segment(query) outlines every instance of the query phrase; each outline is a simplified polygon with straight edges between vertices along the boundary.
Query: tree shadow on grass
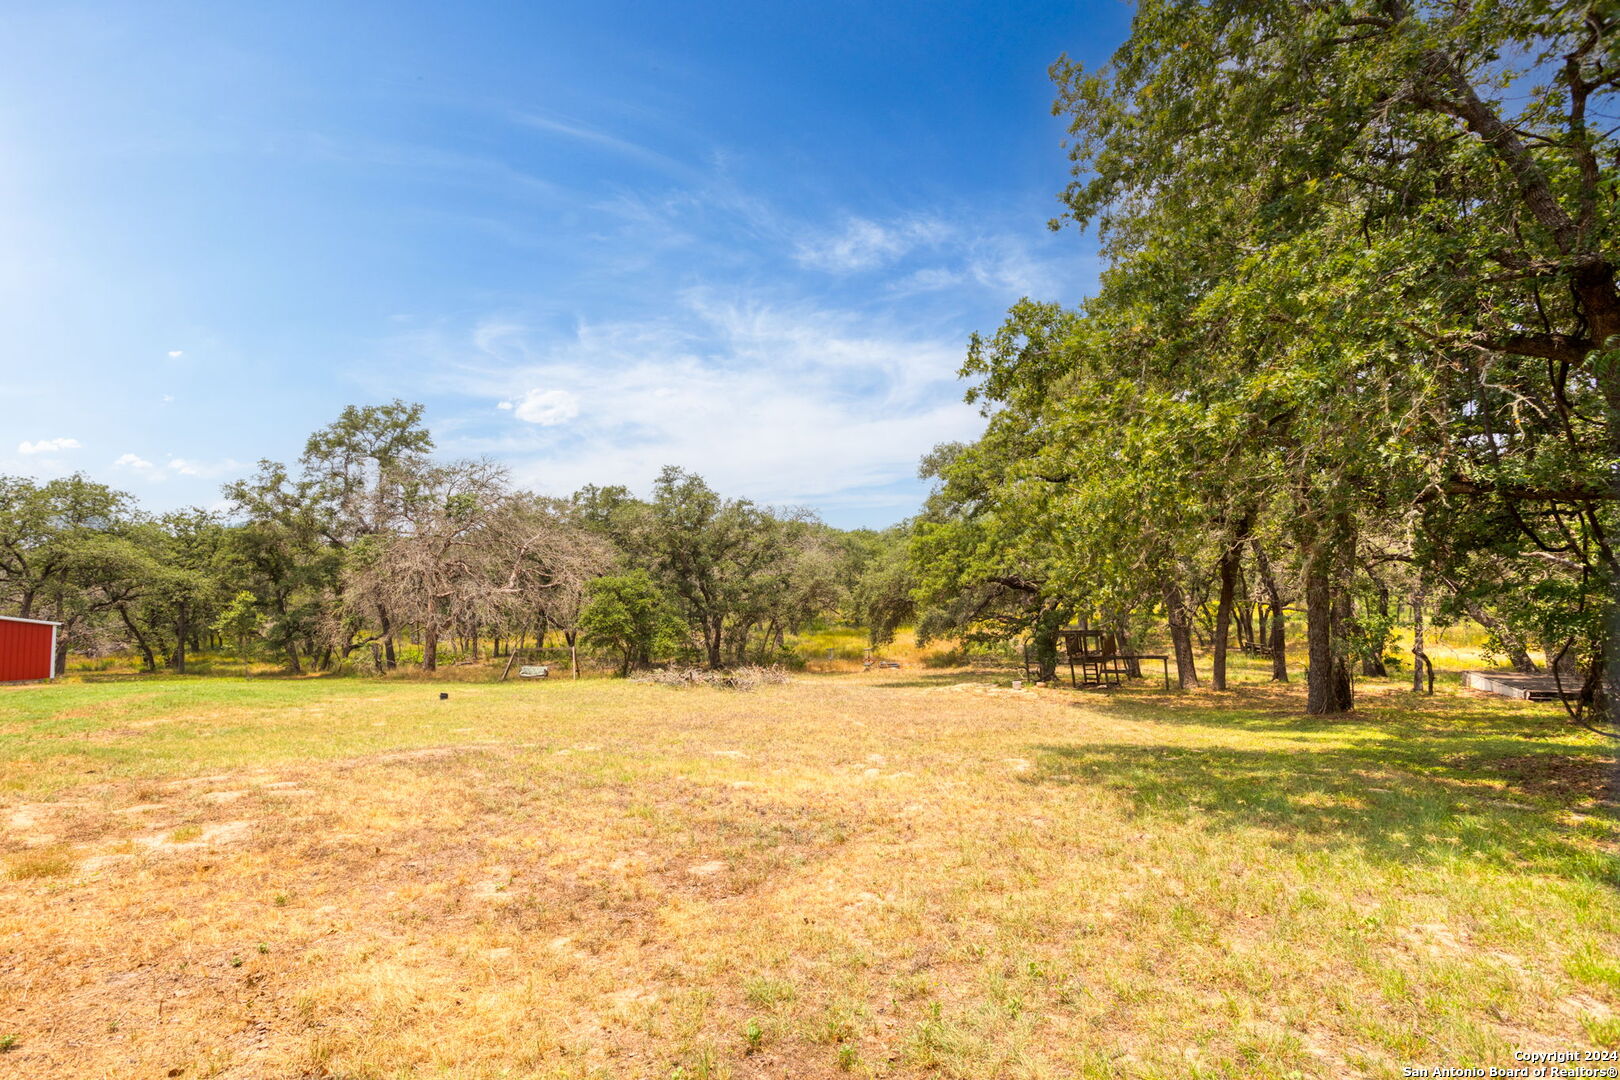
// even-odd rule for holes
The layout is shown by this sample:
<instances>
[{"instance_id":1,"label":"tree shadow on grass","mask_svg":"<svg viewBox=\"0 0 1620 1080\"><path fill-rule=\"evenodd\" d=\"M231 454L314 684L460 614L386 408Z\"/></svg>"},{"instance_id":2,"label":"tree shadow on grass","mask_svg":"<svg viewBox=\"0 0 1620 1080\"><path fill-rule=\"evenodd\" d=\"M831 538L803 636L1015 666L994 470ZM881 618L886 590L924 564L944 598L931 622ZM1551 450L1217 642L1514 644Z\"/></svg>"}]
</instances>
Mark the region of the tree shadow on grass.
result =
<instances>
[{"instance_id":1,"label":"tree shadow on grass","mask_svg":"<svg viewBox=\"0 0 1620 1080\"><path fill-rule=\"evenodd\" d=\"M1585 732L1571 725L1559 704L1519 702L1461 690L1430 695L1415 695L1385 683L1359 692L1354 713L1320 718L1305 713L1304 687L1299 684L1242 685L1223 693L1209 690L1165 691L1134 685L1119 690L1084 692L1072 702L1076 708L1104 706L1127 718L1159 722L1209 724L1255 730L1313 733L1345 729L1380 729L1391 735L1425 740L1474 739L1485 735L1535 740L1560 738L1589 739Z\"/></svg>"},{"instance_id":2,"label":"tree shadow on grass","mask_svg":"<svg viewBox=\"0 0 1620 1080\"><path fill-rule=\"evenodd\" d=\"M1037 767L1019 782L1042 785L1082 784L1107 789L1127 799L1140 815L1179 817L1226 829L1256 829L1271 834L1256 841L1294 849L1360 848L1379 861L1416 864L1471 860L1574 879L1596 880L1620 888L1620 862L1611 853L1620 827L1598 800L1611 762L1589 745L1572 754L1524 753L1524 741L1489 737L1443 748L1383 737L1267 749L1102 743L1035 746Z\"/></svg>"},{"instance_id":3,"label":"tree shadow on grass","mask_svg":"<svg viewBox=\"0 0 1620 1080\"><path fill-rule=\"evenodd\" d=\"M1459 690L1430 696L1410 694L1393 681L1365 685L1355 713L1334 718L1305 715L1302 684L1242 684L1227 692L1162 690L1136 683L1117 690L1066 691L1073 709L1155 725L1200 729L1200 740L1259 737L1268 748L1116 742L1033 746L1039 765L1022 783L1084 783L1112 789L1128 797L1141 812L1197 814L1224 827L1258 827L1276 832L1279 843L1315 845L1357 844L1383 858L1411 863L1465 858L1620 885L1620 861L1612 854L1620 835L1620 791L1614 748L1571 726L1558 705L1513 702ZM1006 681L1007 674L956 669L882 682L885 688L922 688Z\"/></svg>"}]
</instances>

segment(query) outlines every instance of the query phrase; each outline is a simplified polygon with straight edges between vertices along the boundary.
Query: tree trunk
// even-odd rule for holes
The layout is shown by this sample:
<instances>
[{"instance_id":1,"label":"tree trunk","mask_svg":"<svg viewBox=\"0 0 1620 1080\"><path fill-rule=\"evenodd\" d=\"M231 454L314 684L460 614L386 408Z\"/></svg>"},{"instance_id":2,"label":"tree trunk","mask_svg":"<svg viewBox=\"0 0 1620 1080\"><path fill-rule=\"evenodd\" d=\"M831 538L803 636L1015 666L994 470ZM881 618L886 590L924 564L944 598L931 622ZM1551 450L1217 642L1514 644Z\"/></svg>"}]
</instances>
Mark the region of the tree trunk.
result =
<instances>
[{"instance_id":1,"label":"tree trunk","mask_svg":"<svg viewBox=\"0 0 1620 1080\"><path fill-rule=\"evenodd\" d=\"M1213 669L1213 685L1216 690L1227 690L1227 657L1233 601L1236 585L1240 548L1234 543L1223 551L1219 566L1219 594L1215 619Z\"/></svg>"},{"instance_id":2,"label":"tree trunk","mask_svg":"<svg viewBox=\"0 0 1620 1080\"><path fill-rule=\"evenodd\" d=\"M1599 654L1592 658L1585 673L1585 679L1580 692L1580 702L1583 708L1583 712L1588 721L1594 724L1604 724L1609 718L1608 682L1608 666L1603 655Z\"/></svg>"},{"instance_id":3,"label":"tree trunk","mask_svg":"<svg viewBox=\"0 0 1620 1080\"><path fill-rule=\"evenodd\" d=\"M1284 610L1280 604L1273 608L1270 631L1269 647L1272 654L1272 681L1285 683L1289 682L1286 651L1287 643Z\"/></svg>"},{"instance_id":4,"label":"tree trunk","mask_svg":"<svg viewBox=\"0 0 1620 1080\"><path fill-rule=\"evenodd\" d=\"M1427 677L1427 693L1432 695L1434 678L1433 665L1426 652L1425 625L1426 583L1420 581L1412 596L1413 656L1413 668L1412 689L1415 694L1425 692L1425 673Z\"/></svg>"},{"instance_id":5,"label":"tree trunk","mask_svg":"<svg viewBox=\"0 0 1620 1080\"><path fill-rule=\"evenodd\" d=\"M1423 691L1424 663L1426 659L1425 638L1424 584L1420 581L1412 596L1412 621L1413 643L1411 652L1413 657L1412 690L1415 694Z\"/></svg>"},{"instance_id":6,"label":"tree trunk","mask_svg":"<svg viewBox=\"0 0 1620 1080\"><path fill-rule=\"evenodd\" d=\"M1307 613L1307 712L1315 716L1335 712L1329 685L1329 676L1333 666L1331 632L1331 589L1328 573L1313 559L1305 569L1305 598Z\"/></svg>"},{"instance_id":7,"label":"tree trunk","mask_svg":"<svg viewBox=\"0 0 1620 1080\"><path fill-rule=\"evenodd\" d=\"M1048 609L1038 613L1031 627L1032 658L1036 667L1036 680L1046 682L1055 679L1059 656L1058 649L1059 631L1066 619L1059 611Z\"/></svg>"},{"instance_id":8,"label":"tree trunk","mask_svg":"<svg viewBox=\"0 0 1620 1080\"><path fill-rule=\"evenodd\" d=\"M722 666L723 622L719 619L711 619L705 623L705 640L709 670L718 670Z\"/></svg>"},{"instance_id":9,"label":"tree trunk","mask_svg":"<svg viewBox=\"0 0 1620 1080\"><path fill-rule=\"evenodd\" d=\"M118 609L122 620L136 642L143 659L144 670L149 673L155 673L157 669L156 659L148 641L135 624L124 607L120 605Z\"/></svg>"},{"instance_id":10,"label":"tree trunk","mask_svg":"<svg viewBox=\"0 0 1620 1080\"><path fill-rule=\"evenodd\" d=\"M1539 669L1529 655L1524 641L1501 619L1487 611L1477 601L1458 595L1465 612L1496 638L1514 671L1521 674L1535 674Z\"/></svg>"},{"instance_id":11,"label":"tree trunk","mask_svg":"<svg viewBox=\"0 0 1620 1080\"><path fill-rule=\"evenodd\" d=\"M565 640L569 649L572 677L575 681L580 678L580 670L578 658L577 641L578 631L574 629L569 629L564 631Z\"/></svg>"},{"instance_id":12,"label":"tree trunk","mask_svg":"<svg viewBox=\"0 0 1620 1080\"><path fill-rule=\"evenodd\" d=\"M1118 651L1123 654L1129 654L1133 651L1131 647L1126 621L1122 620L1114 630ZM1135 679L1143 678L1139 659L1132 657L1125 661L1126 673L1128 677Z\"/></svg>"},{"instance_id":13,"label":"tree trunk","mask_svg":"<svg viewBox=\"0 0 1620 1080\"><path fill-rule=\"evenodd\" d=\"M395 648L394 633L390 618L385 610L379 609L379 620L381 633L383 640L383 650L386 669L393 670L397 668L397 658Z\"/></svg>"},{"instance_id":14,"label":"tree trunk","mask_svg":"<svg viewBox=\"0 0 1620 1080\"><path fill-rule=\"evenodd\" d=\"M1167 575L1162 582L1163 594L1175 658L1179 686L1183 689L1198 688L1201 684L1196 671L1191 632L1191 621L1185 607L1185 597L1180 584L1172 575Z\"/></svg>"},{"instance_id":15,"label":"tree trunk","mask_svg":"<svg viewBox=\"0 0 1620 1080\"><path fill-rule=\"evenodd\" d=\"M1359 637L1352 594L1348 581L1337 577L1335 581L1332 634L1335 665L1333 676L1335 693L1340 693L1343 711L1350 711L1353 707L1353 679L1351 642Z\"/></svg>"},{"instance_id":16,"label":"tree trunk","mask_svg":"<svg viewBox=\"0 0 1620 1080\"><path fill-rule=\"evenodd\" d=\"M178 608L178 613L176 625L176 648L171 660L171 665L174 671L181 674L185 673L187 639L189 631L187 606L181 603Z\"/></svg>"},{"instance_id":17,"label":"tree trunk","mask_svg":"<svg viewBox=\"0 0 1620 1080\"><path fill-rule=\"evenodd\" d=\"M439 634L437 626L430 626L424 630L422 670L432 672L437 670Z\"/></svg>"},{"instance_id":18,"label":"tree trunk","mask_svg":"<svg viewBox=\"0 0 1620 1080\"><path fill-rule=\"evenodd\" d=\"M1256 557L1256 569L1269 600L1270 612L1268 645L1272 653L1272 682L1289 682L1286 655L1286 636L1283 603L1279 589L1269 561L1257 538L1251 537L1251 547Z\"/></svg>"},{"instance_id":19,"label":"tree trunk","mask_svg":"<svg viewBox=\"0 0 1620 1080\"><path fill-rule=\"evenodd\" d=\"M1383 654L1384 640L1374 642L1364 637L1361 674L1365 677L1387 678L1388 673ZM1375 577L1369 567L1367 572L1375 587L1378 603L1379 626L1388 626L1390 597L1388 587L1382 580Z\"/></svg>"},{"instance_id":20,"label":"tree trunk","mask_svg":"<svg viewBox=\"0 0 1620 1080\"><path fill-rule=\"evenodd\" d=\"M1243 565L1242 553L1247 537L1240 537L1236 553L1236 573L1237 601L1234 609L1235 617L1235 629L1240 650L1247 651L1255 641L1255 631L1253 619L1255 606L1253 589Z\"/></svg>"},{"instance_id":21,"label":"tree trunk","mask_svg":"<svg viewBox=\"0 0 1620 1080\"><path fill-rule=\"evenodd\" d=\"M1345 597L1341 595L1344 590L1335 588L1336 561L1324 543L1307 552L1305 575L1309 667L1307 682L1307 713L1314 715L1336 715L1353 709L1353 693L1343 639Z\"/></svg>"}]
</instances>

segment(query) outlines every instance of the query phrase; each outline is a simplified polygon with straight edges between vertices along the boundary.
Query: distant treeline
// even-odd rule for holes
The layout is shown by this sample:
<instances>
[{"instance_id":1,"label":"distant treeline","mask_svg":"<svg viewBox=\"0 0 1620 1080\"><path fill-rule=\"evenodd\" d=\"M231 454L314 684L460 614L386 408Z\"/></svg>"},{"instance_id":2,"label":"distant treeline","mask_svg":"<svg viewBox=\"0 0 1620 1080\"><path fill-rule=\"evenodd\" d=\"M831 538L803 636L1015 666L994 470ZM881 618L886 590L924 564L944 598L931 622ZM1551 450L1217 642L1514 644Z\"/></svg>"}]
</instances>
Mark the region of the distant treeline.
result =
<instances>
[{"instance_id":1,"label":"distant treeline","mask_svg":"<svg viewBox=\"0 0 1620 1080\"><path fill-rule=\"evenodd\" d=\"M263 460L255 476L227 485L228 510L145 514L129 495L78 475L43 483L0 477L0 610L60 622L58 669L70 650L96 654L132 649L148 670L186 671L187 654L211 645L280 661L289 670L396 667L404 640L420 644L421 667L433 671L446 653L477 660L481 649L554 634L573 649L582 639L626 669L657 657L719 665L771 661L788 651L787 637L813 619L835 618L872 628L873 642L883 642L911 611L903 529L838 531L805 512L784 513L717 494L699 478L671 467L660 474L649 499L634 498L625 488L588 488L567 499L547 498L513 488L501 467L483 460L437 461L419 404L346 408L337 422L312 435L294 466Z\"/></svg>"}]
</instances>

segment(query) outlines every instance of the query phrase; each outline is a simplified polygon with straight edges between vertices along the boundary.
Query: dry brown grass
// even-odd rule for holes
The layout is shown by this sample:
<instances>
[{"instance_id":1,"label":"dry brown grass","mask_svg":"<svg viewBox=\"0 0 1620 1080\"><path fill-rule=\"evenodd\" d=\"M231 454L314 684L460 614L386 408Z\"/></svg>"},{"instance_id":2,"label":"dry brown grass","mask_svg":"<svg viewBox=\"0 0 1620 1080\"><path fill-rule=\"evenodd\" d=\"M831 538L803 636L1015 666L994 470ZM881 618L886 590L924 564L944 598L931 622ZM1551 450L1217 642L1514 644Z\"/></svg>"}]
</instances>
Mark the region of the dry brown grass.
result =
<instances>
[{"instance_id":1,"label":"dry brown grass","mask_svg":"<svg viewBox=\"0 0 1620 1080\"><path fill-rule=\"evenodd\" d=\"M1177 696L1019 691L908 674L801 678L749 694L604 682L458 688L441 704L433 686L303 681L239 691L190 683L40 688L23 717L0 713L0 733L17 737L0 843L12 879L0 884L1 1076L314 1077L1396 1076L1403 1064L1510 1064L1511 1050L1615 1044L1620 1003L1614 824L1593 796L1549 783L1551 759L1597 760L1595 744L1561 730L1552 711L1447 698L1414 712L1396 695L1352 722L1301 722L1272 691Z\"/></svg>"}]
</instances>

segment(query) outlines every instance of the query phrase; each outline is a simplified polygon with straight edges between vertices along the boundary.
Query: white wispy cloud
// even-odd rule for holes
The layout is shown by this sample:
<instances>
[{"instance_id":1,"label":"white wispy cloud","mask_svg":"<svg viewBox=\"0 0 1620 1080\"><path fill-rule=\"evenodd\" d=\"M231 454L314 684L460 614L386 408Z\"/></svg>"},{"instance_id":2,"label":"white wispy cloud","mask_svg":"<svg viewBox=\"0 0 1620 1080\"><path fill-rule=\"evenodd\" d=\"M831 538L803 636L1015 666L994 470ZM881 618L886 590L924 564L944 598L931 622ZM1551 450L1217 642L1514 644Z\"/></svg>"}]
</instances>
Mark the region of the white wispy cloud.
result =
<instances>
[{"instance_id":1,"label":"white wispy cloud","mask_svg":"<svg viewBox=\"0 0 1620 1080\"><path fill-rule=\"evenodd\" d=\"M162 479L162 473L151 461L147 460L132 452L126 452L113 461L113 469L125 470L145 475L149 478Z\"/></svg>"},{"instance_id":2,"label":"white wispy cloud","mask_svg":"<svg viewBox=\"0 0 1620 1080\"><path fill-rule=\"evenodd\" d=\"M578 416L580 410L579 399L575 394L567 390L534 388L529 390L517 402L501 401L500 405L512 410L517 418L526 422L545 427L555 426L566 423Z\"/></svg>"},{"instance_id":3,"label":"white wispy cloud","mask_svg":"<svg viewBox=\"0 0 1620 1080\"><path fill-rule=\"evenodd\" d=\"M951 229L941 221L927 218L915 218L882 223L859 217L851 217L838 230L803 237L796 246L795 259L800 265L833 273L848 273L866 271L887 265L920 247L938 244L951 235Z\"/></svg>"},{"instance_id":4,"label":"white wispy cloud","mask_svg":"<svg viewBox=\"0 0 1620 1080\"><path fill-rule=\"evenodd\" d=\"M897 519L915 511L923 490L914 475L918 458L939 442L974 438L983 418L964 402L958 376L969 331L991 329L1019 296L1076 300L1086 288L1085 256L1042 231L1018 231L1001 220L944 211L899 214L843 213L818 221L778 206L728 179L719 166L704 184L664 191L622 190L588 204L604 227L594 235L584 297L520 300L464 325L420 318L377 350L375 362L350 372L371 394L384 399L413 384L435 403L433 427L441 452L491 456L509 465L518 481L550 493L566 493L585 483L625 483L642 492L666 463L694 469L724 491L772 503L844 507L861 520Z\"/></svg>"},{"instance_id":5,"label":"white wispy cloud","mask_svg":"<svg viewBox=\"0 0 1620 1080\"><path fill-rule=\"evenodd\" d=\"M626 157L637 159L666 171L687 173L686 167L664 154L632 140L615 135L574 119L532 111L513 113L513 120L519 125L601 148Z\"/></svg>"},{"instance_id":6,"label":"white wispy cloud","mask_svg":"<svg viewBox=\"0 0 1620 1080\"><path fill-rule=\"evenodd\" d=\"M984 214L938 210L892 215L848 213L826 222L795 215L718 175L696 187L653 194L621 192L591 205L614 229L594 258L617 275L654 271L678 260L682 267L703 263L734 280L739 266L750 266L762 275L782 280L784 262L797 270L812 272L815 290L847 288L899 304L927 294L972 309L989 302L991 317L1022 296L1073 302L1093 290L1100 264L1095 255L1076 249L1067 238L1029 227L1021 216L1012 214L987 219Z\"/></svg>"},{"instance_id":7,"label":"white wispy cloud","mask_svg":"<svg viewBox=\"0 0 1620 1080\"><path fill-rule=\"evenodd\" d=\"M217 479L241 475L247 468L244 464L232 458L207 461L175 456L171 456L161 465L132 452L127 452L118 457L111 465L116 470L134 475L150 482L161 483L175 477L202 479Z\"/></svg>"},{"instance_id":8,"label":"white wispy cloud","mask_svg":"<svg viewBox=\"0 0 1620 1080\"><path fill-rule=\"evenodd\" d=\"M426 352L439 389L483 399L510 420L446 425L442 448L450 453L489 454L510 463L518 481L550 493L565 493L588 483L625 483L643 491L664 464L694 469L723 491L776 504L889 508L896 519L915 509L912 485L917 459L937 442L971 437L983 421L961 401L956 376L962 343L947 336L922 337L857 313L694 290L660 318L579 324L565 334L534 329L519 319L491 318L454 339L414 340Z\"/></svg>"},{"instance_id":9,"label":"white wispy cloud","mask_svg":"<svg viewBox=\"0 0 1620 1080\"><path fill-rule=\"evenodd\" d=\"M177 457L173 457L166 463L169 469L183 476L206 478L217 478L236 475L244 471L246 467L240 462L232 458L209 462Z\"/></svg>"},{"instance_id":10,"label":"white wispy cloud","mask_svg":"<svg viewBox=\"0 0 1620 1080\"><path fill-rule=\"evenodd\" d=\"M963 271L943 266L931 266L917 269L896 280L889 281L885 289L891 298L903 298L921 294L959 288L969 280L969 275Z\"/></svg>"},{"instance_id":11,"label":"white wispy cloud","mask_svg":"<svg viewBox=\"0 0 1620 1080\"><path fill-rule=\"evenodd\" d=\"M19 443L17 450L21 455L37 455L81 448L81 444L75 438L67 437L47 439L32 442L26 441Z\"/></svg>"},{"instance_id":12,"label":"white wispy cloud","mask_svg":"<svg viewBox=\"0 0 1620 1080\"><path fill-rule=\"evenodd\" d=\"M982 239L974 245L965 263L965 273L975 282L989 291L1002 295L1048 299L1061 299L1075 287L1072 280L1066 281L1058 265L1033 253L1028 243L1021 238L997 236Z\"/></svg>"}]
</instances>

